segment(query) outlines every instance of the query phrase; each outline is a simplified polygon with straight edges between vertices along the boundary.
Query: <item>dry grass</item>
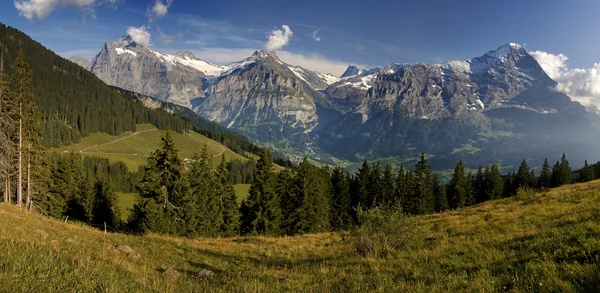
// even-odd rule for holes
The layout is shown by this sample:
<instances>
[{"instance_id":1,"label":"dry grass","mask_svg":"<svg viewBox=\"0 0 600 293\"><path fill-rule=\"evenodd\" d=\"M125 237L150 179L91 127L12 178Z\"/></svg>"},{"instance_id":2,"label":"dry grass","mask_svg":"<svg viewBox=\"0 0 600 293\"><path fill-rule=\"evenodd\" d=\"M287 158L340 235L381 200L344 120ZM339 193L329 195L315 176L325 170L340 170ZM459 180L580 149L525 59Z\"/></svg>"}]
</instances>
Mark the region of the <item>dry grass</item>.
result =
<instances>
[{"instance_id":1,"label":"dry grass","mask_svg":"<svg viewBox=\"0 0 600 293\"><path fill-rule=\"evenodd\" d=\"M416 228L410 230L412 244L391 249L386 255L362 256L356 252L352 237L346 234L332 233L277 238L259 237L242 237L227 239L184 239L153 235L138 237L116 234L106 234L90 228L27 214L11 206L0 206L0 291L21 292L142 292L439 292L506 292L600 292L600 181L560 188L535 195L533 200L519 201L512 198L493 201L457 211L416 218ZM120 245L128 245L143 257L133 259L115 248ZM195 277L201 269L209 269L217 274L216 279L208 280Z\"/></svg>"}]
</instances>

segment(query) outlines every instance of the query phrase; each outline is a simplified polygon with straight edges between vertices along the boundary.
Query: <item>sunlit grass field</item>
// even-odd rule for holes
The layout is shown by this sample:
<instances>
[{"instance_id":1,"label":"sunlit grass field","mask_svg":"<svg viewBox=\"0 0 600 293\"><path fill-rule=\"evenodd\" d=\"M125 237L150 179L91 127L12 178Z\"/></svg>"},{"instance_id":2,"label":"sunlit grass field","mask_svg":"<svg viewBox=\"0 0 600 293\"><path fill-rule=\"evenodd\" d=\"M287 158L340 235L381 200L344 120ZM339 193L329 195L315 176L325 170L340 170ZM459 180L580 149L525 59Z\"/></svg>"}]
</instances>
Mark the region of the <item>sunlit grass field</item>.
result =
<instances>
[{"instance_id":1,"label":"sunlit grass field","mask_svg":"<svg viewBox=\"0 0 600 293\"><path fill-rule=\"evenodd\" d=\"M117 136L113 136L103 133L94 133L82 139L80 143L51 150L52 151L81 153L81 155L103 157L107 158L112 162L121 161L125 163L130 171L135 171L141 165L145 164L148 155L159 147L160 143L160 138L163 132L150 125L138 125L135 133L127 132ZM191 131L192 132L183 134L172 132L174 141L179 150L179 155L182 159L186 158L190 158L196 153L200 153L206 144L208 152L213 156L214 165L218 164L224 155L226 162L233 159L248 160L244 157L239 155L215 141L195 132Z\"/></svg>"},{"instance_id":2,"label":"sunlit grass field","mask_svg":"<svg viewBox=\"0 0 600 293\"><path fill-rule=\"evenodd\" d=\"M386 255L364 255L357 252L357 243L350 233L330 233L292 237L247 237L208 239L185 239L154 235L136 237L102 232L91 228L26 213L12 206L0 205L0 291L13 292L405 292L600 292L600 181L559 188L521 199L509 198L488 202L460 210L415 218L405 245L391 249ZM203 268L214 272L217 277L206 279L197 276ZM134 250L134 254L116 249L121 245L128 245ZM134 258L136 252L142 257Z\"/></svg>"}]
</instances>

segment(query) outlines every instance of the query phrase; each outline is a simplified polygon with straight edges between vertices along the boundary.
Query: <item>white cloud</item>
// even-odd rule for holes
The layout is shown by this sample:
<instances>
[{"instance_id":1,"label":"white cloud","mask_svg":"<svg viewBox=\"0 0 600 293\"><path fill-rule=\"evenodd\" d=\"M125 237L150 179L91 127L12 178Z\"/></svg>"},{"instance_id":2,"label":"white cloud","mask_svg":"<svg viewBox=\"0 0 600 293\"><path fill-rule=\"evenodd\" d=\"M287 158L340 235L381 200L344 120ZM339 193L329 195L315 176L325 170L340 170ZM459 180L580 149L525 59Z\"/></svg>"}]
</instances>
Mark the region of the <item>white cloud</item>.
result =
<instances>
[{"instance_id":1,"label":"white cloud","mask_svg":"<svg viewBox=\"0 0 600 293\"><path fill-rule=\"evenodd\" d=\"M15 0L14 4L20 15L30 20L32 19L43 20L51 14L56 9L60 6L66 7L70 6L78 8L91 14L93 14L93 10L96 0Z\"/></svg>"},{"instance_id":2,"label":"white cloud","mask_svg":"<svg viewBox=\"0 0 600 293\"><path fill-rule=\"evenodd\" d=\"M313 39L319 42L321 39L319 35L318 37L318 34L319 30L314 30L316 31L313 31L312 35Z\"/></svg>"},{"instance_id":3,"label":"white cloud","mask_svg":"<svg viewBox=\"0 0 600 293\"><path fill-rule=\"evenodd\" d=\"M287 45L288 45L290 39L293 33L288 25L282 25L282 30L273 30L268 38L268 42L264 46L265 49L269 51L275 51L280 49Z\"/></svg>"},{"instance_id":4,"label":"white cloud","mask_svg":"<svg viewBox=\"0 0 600 293\"><path fill-rule=\"evenodd\" d=\"M160 18L166 15L172 3L172 0L168 0L164 3L160 0L156 0L154 4L151 8L148 8L148 17L151 22Z\"/></svg>"},{"instance_id":5,"label":"white cloud","mask_svg":"<svg viewBox=\"0 0 600 293\"><path fill-rule=\"evenodd\" d=\"M562 54L557 55L541 51L529 52L538 62L547 74L558 83L555 89L568 95L574 100L586 105L591 105L600 106L600 63L596 63L590 68L578 68L570 69L567 63L568 57Z\"/></svg>"},{"instance_id":6,"label":"white cloud","mask_svg":"<svg viewBox=\"0 0 600 293\"><path fill-rule=\"evenodd\" d=\"M134 27L129 27L127 31L127 35L135 42L141 45L146 46L150 46L151 36L151 35L147 30L145 26L143 26L138 28Z\"/></svg>"}]
</instances>

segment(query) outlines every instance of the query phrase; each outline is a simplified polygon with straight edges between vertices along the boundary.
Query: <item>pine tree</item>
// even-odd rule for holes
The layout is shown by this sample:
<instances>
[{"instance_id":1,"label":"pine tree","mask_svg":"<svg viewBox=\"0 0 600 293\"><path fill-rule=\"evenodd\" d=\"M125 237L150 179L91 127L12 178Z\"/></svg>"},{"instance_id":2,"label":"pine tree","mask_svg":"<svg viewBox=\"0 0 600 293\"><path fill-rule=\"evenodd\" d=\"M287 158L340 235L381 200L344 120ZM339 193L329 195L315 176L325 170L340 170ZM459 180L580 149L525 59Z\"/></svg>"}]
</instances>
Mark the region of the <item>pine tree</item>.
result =
<instances>
[{"instance_id":1,"label":"pine tree","mask_svg":"<svg viewBox=\"0 0 600 293\"><path fill-rule=\"evenodd\" d=\"M493 164L490 169L489 176L486 176L486 193L488 198L493 200L494 199L498 199L503 197L504 182L502 180L498 166L495 164Z\"/></svg>"},{"instance_id":2,"label":"pine tree","mask_svg":"<svg viewBox=\"0 0 600 293\"><path fill-rule=\"evenodd\" d=\"M11 99L9 90L10 88L9 79L5 73L4 66L4 51L1 52L0 59L0 180L3 184L4 189L3 194L3 202L10 205L10 184L12 169L14 165L13 161L15 150L15 146L12 140L15 124L11 113L14 109L13 100Z\"/></svg>"},{"instance_id":3,"label":"pine tree","mask_svg":"<svg viewBox=\"0 0 600 293\"><path fill-rule=\"evenodd\" d=\"M479 166L476 177L475 178L475 203L479 203L487 200L486 188L485 175L483 171L481 166ZM487 174L488 170L486 167L486 172Z\"/></svg>"},{"instance_id":4,"label":"pine tree","mask_svg":"<svg viewBox=\"0 0 600 293\"><path fill-rule=\"evenodd\" d=\"M296 190L296 183L292 174L289 169L283 169L277 176L275 191L280 197L281 203L282 215L286 215L282 217L281 226L282 233L286 235L294 235L296 232L296 225L298 222L298 211L303 203L298 196L298 190Z\"/></svg>"},{"instance_id":5,"label":"pine tree","mask_svg":"<svg viewBox=\"0 0 600 293\"><path fill-rule=\"evenodd\" d=\"M557 161L555 165L553 166L551 176L551 187L558 187L562 185L561 171L561 167L559 162Z\"/></svg>"},{"instance_id":6,"label":"pine tree","mask_svg":"<svg viewBox=\"0 0 600 293\"><path fill-rule=\"evenodd\" d=\"M212 237L220 235L224 223L223 218L222 191L220 185L220 180L217 179L213 171L212 158L208 153L206 145L205 145L200 155L195 155L192 159L188 176L190 198L186 200L188 207L183 210L185 214L184 218L188 225L187 231L194 234Z\"/></svg>"},{"instance_id":7,"label":"pine tree","mask_svg":"<svg viewBox=\"0 0 600 293\"><path fill-rule=\"evenodd\" d=\"M120 217L120 212L118 206L118 199L113 187L109 182L101 180L95 184L95 197L93 208L93 223L97 225L104 225L105 222L107 226L119 228L121 224Z\"/></svg>"},{"instance_id":8,"label":"pine tree","mask_svg":"<svg viewBox=\"0 0 600 293\"><path fill-rule=\"evenodd\" d=\"M419 161L415 167L415 187L417 199L417 208L416 212L419 214L430 214L435 212L435 207L434 184L432 171L425 157L423 152Z\"/></svg>"},{"instance_id":9,"label":"pine tree","mask_svg":"<svg viewBox=\"0 0 600 293\"><path fill-rule=\"evenodd\" d=\"M406 194L407 190L406 185L406 173L403 165L401 165L396 178L396 185L395 198L392 203L394 205L400 205L398 206L404 207L404 201Z\"/></svg>"},{"instance_id":10,"label":"pine tree","mask_svg":"<svg viewBox=\"0 0 600 293\"><path fill-rule=\"evenodd\" d=\"M272 169L273 167L270 150L264 149L257 164L257 169L254 177L254 181L251 186L248 198L244 203L244 207L242 207L243 216L244 231L248 232L257 233L263 235L280 235L282 232L280 227L282 218L281 206L279 197L275 192L275 178Z\"/></svg>"},{"instance_id":11,"label":"pine tree","mask_svg":"<svg viewBox=\"0 0 600 293\"><path fill-rule=\"evenodd\" d=\"M407 171L404 186L405 193L403 199L403 203L402 207L404 212L408 214L418 214L418 197L416 181L414 173L411 169Z\"/></svg>"},{"instance_id":12,"label":"pine tree","mask_svg":"<svg viewBox=\"0 0 600 293\"><path fill-rule=\"evenodd\" d=\"M581 171L578 178L578 182L587 182L593 180L594 177L593 170L589 165L587 161L585 159L584 166Z\"/></svg>"},{"instance_id":13,"label":"pine tree","mask_svg":"<svg viewBox=\"0 0 600 293\"><path fill-rule=\"evenodd\" d=\"M221 230L222 234L226 236L233 236L238 234L240 222L239 210L235 192L232 185L230 183L225 161L225 156L222 156L221 162L218 168L217 173L219 183L219 193L221 197L222 207L222 212L223 224Z\"/></svg>"},{"instance_id":14,"label":"pine tree","mask_svg":"<svg viewBox=\"0 0 600 293\"><path fill-rule=\"evenodd\" d=\"M475 178L470 171L469 171L466 177L466 188L465 186L466 193L466 206L470 206L475 204L476 200Z\"/></svg>"},{"instance_id":15,"label":"pine tree","mask_svg":"<svg viewBox=\"0 0 600 293\"><path fill-rule=\"evenodd\" d=\"M384 171L381 185L382 189L381 191L382 193L381 202L378 204L385 206L390 206L394 201L395 194L396 190L395 181L392 164L387 164Z\"/></svg>"},{"instance_id":16,"label":"pine tree","mask_svg":"<svg viewBox=\"0 0 600 293\"><path fill-rule=\"evenodd\" d=\"M364 209L368 209L371 207L370 203L372 202L371 195L371 191L369 182L371 178L371 166L364 160L356 175L353 181L353 188L354 192L352 194L352 205L355 207L360 207Z\"/></svg>"},{"instance_id":17,"label":"pine tree","mask_svg":"<svg viewBox=\"0 0 600 293\"><path fill-rule=\"evenodd\" d=\"M298 216L298 220L294 234L299 233L312 233L328 231L329 227L330 219L329 215L330 211L330 189L327 171L321 170L309 163L306 157L303 162L298 166L295 178L295 189L297 192L296 196L301 203L300 209L297 210Z\"/></svg>"},{"instance_id":18,"label":"pine tree","mask_svg":"<svg viewBox=\"0 0 600 293\"><path fill-rule=\"evenodd\" d=\"M529 187L531 181L530 178L530 169L525 159L524 159L519 167L518 171L515 178L517 188L524 188Z\"/></svg>"},{"instance_id":19,"label":"pine tree","mask_svg":"<svg viewBox=\"0 0 600 293\"><path fill-rule=\"evenodd\" d=\"M332 190L331 189L332 198L331 221L331 227L336 230L341 230L349 228L353 224L351 200L350 195L350 180L349 175L347 175L341 167L334 167L331 178Z\"/></svg>"},{"instance_id":20,"label":"pine tree","mask_svg":"<svg viewBox=\"0 0 600 293\"><path fill-rule=\"evenodd\" d=\"M568 160L566 159L566 155L563 153L561 160L560 167L560 181L561 185L571 184L571 169L570 169Z\"/></svg>"},{"instance_id":21,"label":"pine tree","mask_svg":"<svg viewBox=\"0 0 600 293\"><path fill-rule=\"evenodd\" d=\"M382 181L382 173L380 161L372 165L371 172L369 175L367 184L368 188L368 197L366 201L365 200L365 205L367 208L371 208L377 205L382 205L383 191L384 187Z\"/></svg>"},{"instance_id":22,"label":"pine tree","mask_svg":"<svg viewBox=\"0 0 600 293\"><path fill-rule=\"evenodd\" d=\"M530 181L529 183L529 187L533 187L537 186L537 179L535 171L532 167L531 170L529 177Z\"/></svg>"},{"instance_id":23,"label":"pine tree","mask_svg":"<svg viewBox=\"0 0 600 293\"><path fill-rule=\"evenodd\" d=\"M539 177L537 182L537 186L540 188L550 188L552 183L552 175L550 169L549 163L547 158L546 158L542 167L542 170Z\"/></svg>"},{"instance_id":24,"label":"pine tree","mask_svg":"<svg viewBox=\"0 0 600 293\"><path fill-rule=\"evenodd\" d=\"M24 174L23 170L24 160L24 152L28 146L28 142L25 136L28 130L28 122L38 117L33 117L31 118L26 115L30 113L30 109L34 104L34 96L31 88L31 84L33 72L30 66L26 61L22 50L12 67L15 75L12 78L14 84L12 92L14 94L18 109L17 116L18 129L17 152L18 156L17 175L17 206L21 207L23 203L23 187Z\"/></svg>"},{"instance_id":25,"label":"pine tree","mask_svg":"<svg viewBox=\"0 0 600 293\"><path fill-rule=\"evenodd\" d=\"M465 175L464 168L461 160L454 169L454 173L451 180L447 190L449 201L450 208L454 209L461 208L466 206L467 198L466 180Z\"/></svg>"},{"instance_id":26,"label":"pine tree","mask_svg":"<svg viewBox=\"0 0 600 293\"><path fill-rule=\"evenodd\" d=\"M171 135L170 131L166 131L162 137L160 147L150 155L144 168L142 179L140 180L139 187L142 200L134 206L129 223L132 229L141 233L150 232L156 232L170 234L182 234L181 223L183 222L181 212L181 207L185 202L187 190L183 173L182 162L178 156L178 151Z\"/></svg>"}]
</instances>

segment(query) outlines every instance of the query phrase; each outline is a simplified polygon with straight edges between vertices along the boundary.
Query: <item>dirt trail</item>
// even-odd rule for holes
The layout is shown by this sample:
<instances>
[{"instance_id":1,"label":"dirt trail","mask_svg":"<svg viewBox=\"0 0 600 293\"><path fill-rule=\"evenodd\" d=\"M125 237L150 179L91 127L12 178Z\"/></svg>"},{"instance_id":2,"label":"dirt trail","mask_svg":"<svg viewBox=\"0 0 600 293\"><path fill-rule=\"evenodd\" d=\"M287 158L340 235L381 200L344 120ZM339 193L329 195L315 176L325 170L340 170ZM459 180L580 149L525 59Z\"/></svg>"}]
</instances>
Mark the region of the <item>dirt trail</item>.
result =
<instances>
[{"instance_id":1,"label":"dirt trail","mask_svg":"<svg viewBox=\"0 0 600 293\"><path fill-rule=\"evenodd\" d=\"M108 145L121 141L125 139L130 138L138 134L147 132L156 131L159 129L148 129L150 130L146 130L132 133L132 134L115 140L113 141L98 145L91 146L83 149L79 151L79 153L98 154L104 154L125 155L138 155L136 154L129 154L109 153L90 152L86 152L86 150L94 148Z\"/></svg>"}]
</instances>

